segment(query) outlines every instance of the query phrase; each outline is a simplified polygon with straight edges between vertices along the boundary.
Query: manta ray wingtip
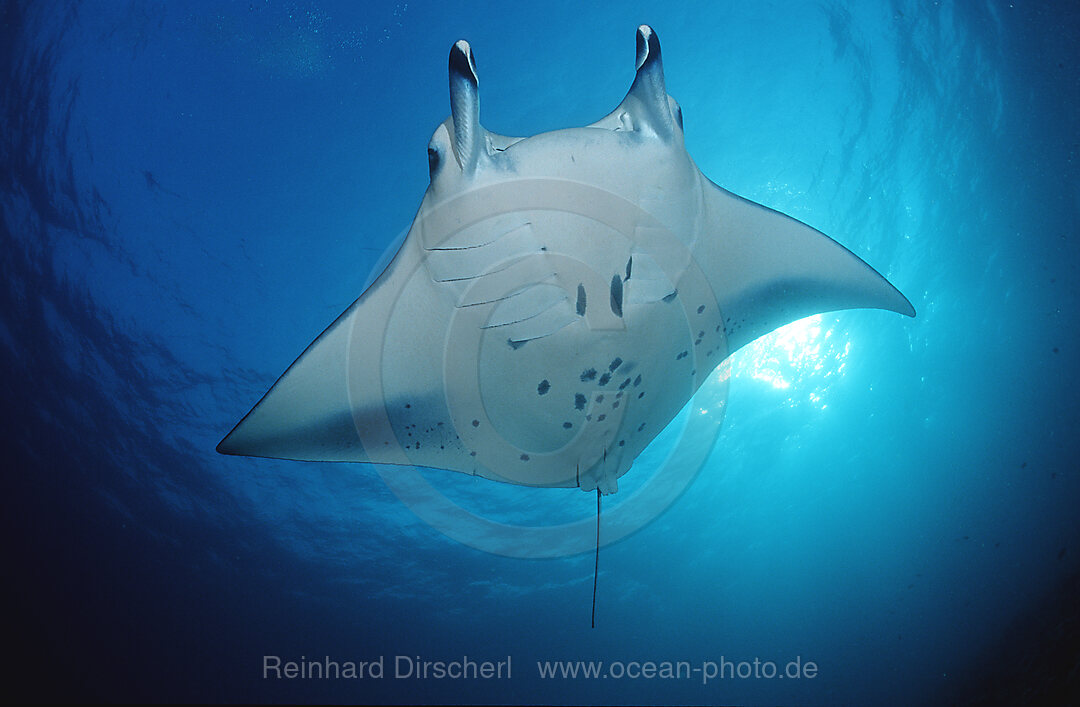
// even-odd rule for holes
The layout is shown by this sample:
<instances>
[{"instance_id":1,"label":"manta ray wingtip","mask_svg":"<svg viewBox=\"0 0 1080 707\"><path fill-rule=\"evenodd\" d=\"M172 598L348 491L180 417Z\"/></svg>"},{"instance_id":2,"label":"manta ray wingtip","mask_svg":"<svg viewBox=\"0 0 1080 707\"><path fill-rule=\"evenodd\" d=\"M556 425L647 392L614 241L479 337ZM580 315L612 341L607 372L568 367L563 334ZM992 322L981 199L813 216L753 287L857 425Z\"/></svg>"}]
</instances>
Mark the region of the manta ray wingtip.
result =
<instances>
[{"instance_id":1,"label":"manta ray wingtip","mask_svg":"<svg viewBox=\"0 0 1080 707\"><path fill-rule=\"evenodd\" d=\"M916 310L908 298L901 293L900 293L904 303L907 306L902 307L899 313L906 316L913 318L917 316Z\"/></svg>"}]
</instances>

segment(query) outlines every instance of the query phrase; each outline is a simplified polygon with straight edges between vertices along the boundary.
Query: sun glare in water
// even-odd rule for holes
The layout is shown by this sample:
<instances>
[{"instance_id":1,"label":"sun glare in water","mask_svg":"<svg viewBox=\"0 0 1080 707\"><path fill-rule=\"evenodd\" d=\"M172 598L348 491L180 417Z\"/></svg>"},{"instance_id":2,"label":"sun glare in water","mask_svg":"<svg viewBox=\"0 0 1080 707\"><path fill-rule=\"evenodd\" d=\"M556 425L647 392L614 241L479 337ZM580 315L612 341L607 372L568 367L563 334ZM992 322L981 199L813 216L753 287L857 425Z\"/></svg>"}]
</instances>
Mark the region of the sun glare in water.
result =
<instances>
[{"instance_id":1,"label":"sun glare in water","mask_svg":"<svg viewBox=\"0 0 1080 707\"><path fill-rule=\"evenodd\" d=\"M788 395L787 404L793 407L802 404L808 404L819 409L827 408L826 395L829 387L843 372L851 344L844 332L837 332L837 319L818 314L798 320L752 342L731 358L731 378L756 381ZM717 373L724 375L721 368Z\"/></svg>"}]
</instances>

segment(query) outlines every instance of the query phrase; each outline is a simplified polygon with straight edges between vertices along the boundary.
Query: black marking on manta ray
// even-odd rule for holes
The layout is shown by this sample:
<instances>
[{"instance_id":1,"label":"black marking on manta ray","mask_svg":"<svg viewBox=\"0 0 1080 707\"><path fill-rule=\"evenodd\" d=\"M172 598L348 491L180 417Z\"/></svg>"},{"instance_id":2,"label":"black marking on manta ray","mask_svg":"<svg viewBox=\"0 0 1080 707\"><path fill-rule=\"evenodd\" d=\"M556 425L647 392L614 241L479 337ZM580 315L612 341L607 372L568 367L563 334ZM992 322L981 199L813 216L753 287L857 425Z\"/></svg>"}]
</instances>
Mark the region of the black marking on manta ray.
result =
<instances>
[{"instance_id":1,"label":"black marking on manta ray","mask_svg":"<svg viewBox=\"0 0 1080 707\"><path fill-rule=\"evenodd\" d=\"M586 396L578 392L575 396L575 408L578 410L584 410L585 405L587 401Z\"/></svg>"},{"instance_id":2,"label":"black marking on manta ray","mask_svg":"<svg viewBox=\"0 0 1080 707\"><path fill-rule=\"evenodd\" d=\"M624 280L628 281L631 277L632 267L632 255L628 260L626 265L625 276Z\"/></svg>"},{"instance_id":3,"label":"black marking on manta ray","mask_svg":"<svg viewBox=\"0 0 1080 707\"><path fill-rule=\"evenodd\" d=\"M619 386L619 390L621 391L623 390L630 385L631 381L631 377L627 377Z\"/></svg>"},{"instance_id":4,"label":"black marking on manta ray","mask_svg":"<svg viewBox=\"0 0 1080 707\"><path fill-rule=\"evenodd\" d=\"M579 284L577 290L576 312L580 316L584 316L586 312L587 301L585 288L584 288L583 284Z\"/></svg>"},{"instance_id":5,"label":"black marking on manta ray","mask_svg":"<svg viewBox=\"0 0 1080 707\"><path fill-rule=\"evenodd\" d=\"M676 360L681 360L684 358L688 356L688 351L684 350L676 356Z\"/></svg>"},{"instance_id":6,"label":"black marking on manta ray","mask_svg":"<svg viewBox=\"0 0 1080 707\"><path fill-rule=\"evenodd\" d=\"M527 344L529 340L525 340L517 341L508 338L507 341L508 345L514 350L516 350L522 347Z\"/></svg>"},{"instance_id":7,"label":"black marking on manta ray","mask_svg":"<svg viewBox=\"0 0 1080 707\"><path fill-rule=\"evenodd\" d=\"M539 395L544 395L550 390L551 386L548 380L544 379L539 383L537 387L537 391Z\"/></svg>"},{"instance_id":8,"label":"black marking on manta ray","mask_svg":"<svg viewBox=\"0 0 1080 707\"><path fill-rule=\"evenodd\" d=\"M677 289L669 294L662 298L662 301L666 303L672 302L676 298L678 294Z\"/></svg>"},{"instance_id":9,"label":"black marking on manta ray","mask_svg":"<svg viewBox=\"0 0 1080 707\"><path fill-rule=\"evenodd\" d=\"M623 361L621 357L617 357L610 363L608 368L610 372L614 372L616 370L622 365Z\"/></svg>"},{"instance_id":10,"label":"black marking on manta ray","mask_svg":"<svg viewBox=\"0 0 1080 707\"><path fill-rule=\"evenodd\" d=\"M622 281L617 273L611 280L610 293L610 306L613 313L620 318L623 316L623 290Z\"/></svg>"},{"instance_id":11,"label":"black marking on manta ray","mask_svg":"<svg viewBox=\"0 0 1080 707\"><path fill-rule=\"evenodd\" d=\"M604 386L610 381L611 377L611 373L604 373L600 378L598 382L599 386Z\"/></svg>"},{"instance_id":12,"label":"black marking on manta ray","mask_svg":"<svg viewBox=\"0 0 1080 707\"><path fill-rule=\"evenodd\" d=\"M580 379L582 382L586 382L592 380L596 378L597 372L595 368L591 368L582 372Z\"/></svg>"},{"instance_id":13,"label":"black marking on manta ray","mask_svg":"<svg viewBox=\"0 0 1080 707\"><path fill-rule=\"evenodd\" d=\"M697 312L698 314L702 314L705 308L705 307L704 303L697 308Z\"/></svg>"},{"instance_id":14,"label":"black marking on manta ray","mask_svg":"<svg viewBox=\"0 0 1080 707\"><path fill-rule=\"evenodd\" d=\"M570 429L573 427L573 423L569 421L565 421L562 426L566 429Z\"/></svg>"}]
</instances>

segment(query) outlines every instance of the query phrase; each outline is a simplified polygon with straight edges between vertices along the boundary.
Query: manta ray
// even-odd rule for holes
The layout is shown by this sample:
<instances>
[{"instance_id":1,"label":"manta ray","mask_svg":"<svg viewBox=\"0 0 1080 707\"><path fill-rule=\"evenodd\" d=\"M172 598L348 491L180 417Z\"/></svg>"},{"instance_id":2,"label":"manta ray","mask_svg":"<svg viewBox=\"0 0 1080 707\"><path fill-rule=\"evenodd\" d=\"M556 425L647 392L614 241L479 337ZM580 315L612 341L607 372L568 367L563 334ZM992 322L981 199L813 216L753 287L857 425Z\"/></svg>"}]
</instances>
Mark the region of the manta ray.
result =
<instances>
[{"instance_id":1,"label":"manta ray","mask_svg":"<svg viewBox=\"0 0 1080 707\"><path fill-rule=\"evenodd\" d=\"M914 317L912 304L880 274L837 242L798 220L728 192L701 174L685 148L681 106L666 92L659 39L645 24L636 34L636 77L619 107L592 125L518 138L495 134L480 125L477 62L467 41L456 41L449 54L450 117L437 127L427 147L431 180L412 225L356 301L312 343L216 448L221 453L300 460L412 465L450 470L503 482L538 487L573 487L611 494L640 452L670 422L720 363L750 341L806 315L853 308L878 308Z\"/></svg>"}]
</instances>

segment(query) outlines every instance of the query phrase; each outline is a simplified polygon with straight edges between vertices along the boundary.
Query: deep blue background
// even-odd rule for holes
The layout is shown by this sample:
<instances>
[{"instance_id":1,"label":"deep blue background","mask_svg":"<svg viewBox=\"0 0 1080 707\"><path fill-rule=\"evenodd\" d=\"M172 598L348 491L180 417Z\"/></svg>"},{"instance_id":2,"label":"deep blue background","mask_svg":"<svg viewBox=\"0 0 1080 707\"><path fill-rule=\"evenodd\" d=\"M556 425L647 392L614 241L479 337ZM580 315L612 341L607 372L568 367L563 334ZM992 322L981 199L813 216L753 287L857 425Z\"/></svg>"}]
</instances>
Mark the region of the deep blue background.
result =
<instances>
[{"instance_id":1,"label":"deep blue background","mask_svg":"<svg viewBox=\"0 0 1080 707\"><path fill-rule=\"evenodd\" d=\"M1076 11L1023 2L623 3L616 9L583 9L575 3L316 3L251 0L244 2L6 2L0 11L0 306L6 643L3 683L9 694L39 699L903 704L1076 695L1080 537L1076 378L1080 120ZM357 295L384 246L410 221L427 182L425 144L448 110L445 57L454 39L469 38L478 58L485 126L509 135L592 123L618 103L633 77L634 28L650 22L663 42L668 91L683 104L689 153L716 183L820 227L889 277L916 305L917 319L864 311L825 315L761 340L735 356L723 432L706 469L663 517L601 553L599 629L588 629L592 555L528 562L486 554L451 541L410 514L370 468L219 457L213 447L298 354ZM515 660L512 681L263 681L263 654L364 660L394 654ZM819 677L801 681L538 680L536 659L719 661L814 659ZM431 471L429 480L512 524L551 514L588 518L595 500L575 490L527 490ZM644 456L626 479L648 472Z\"/></svg>"}]
</instances>

